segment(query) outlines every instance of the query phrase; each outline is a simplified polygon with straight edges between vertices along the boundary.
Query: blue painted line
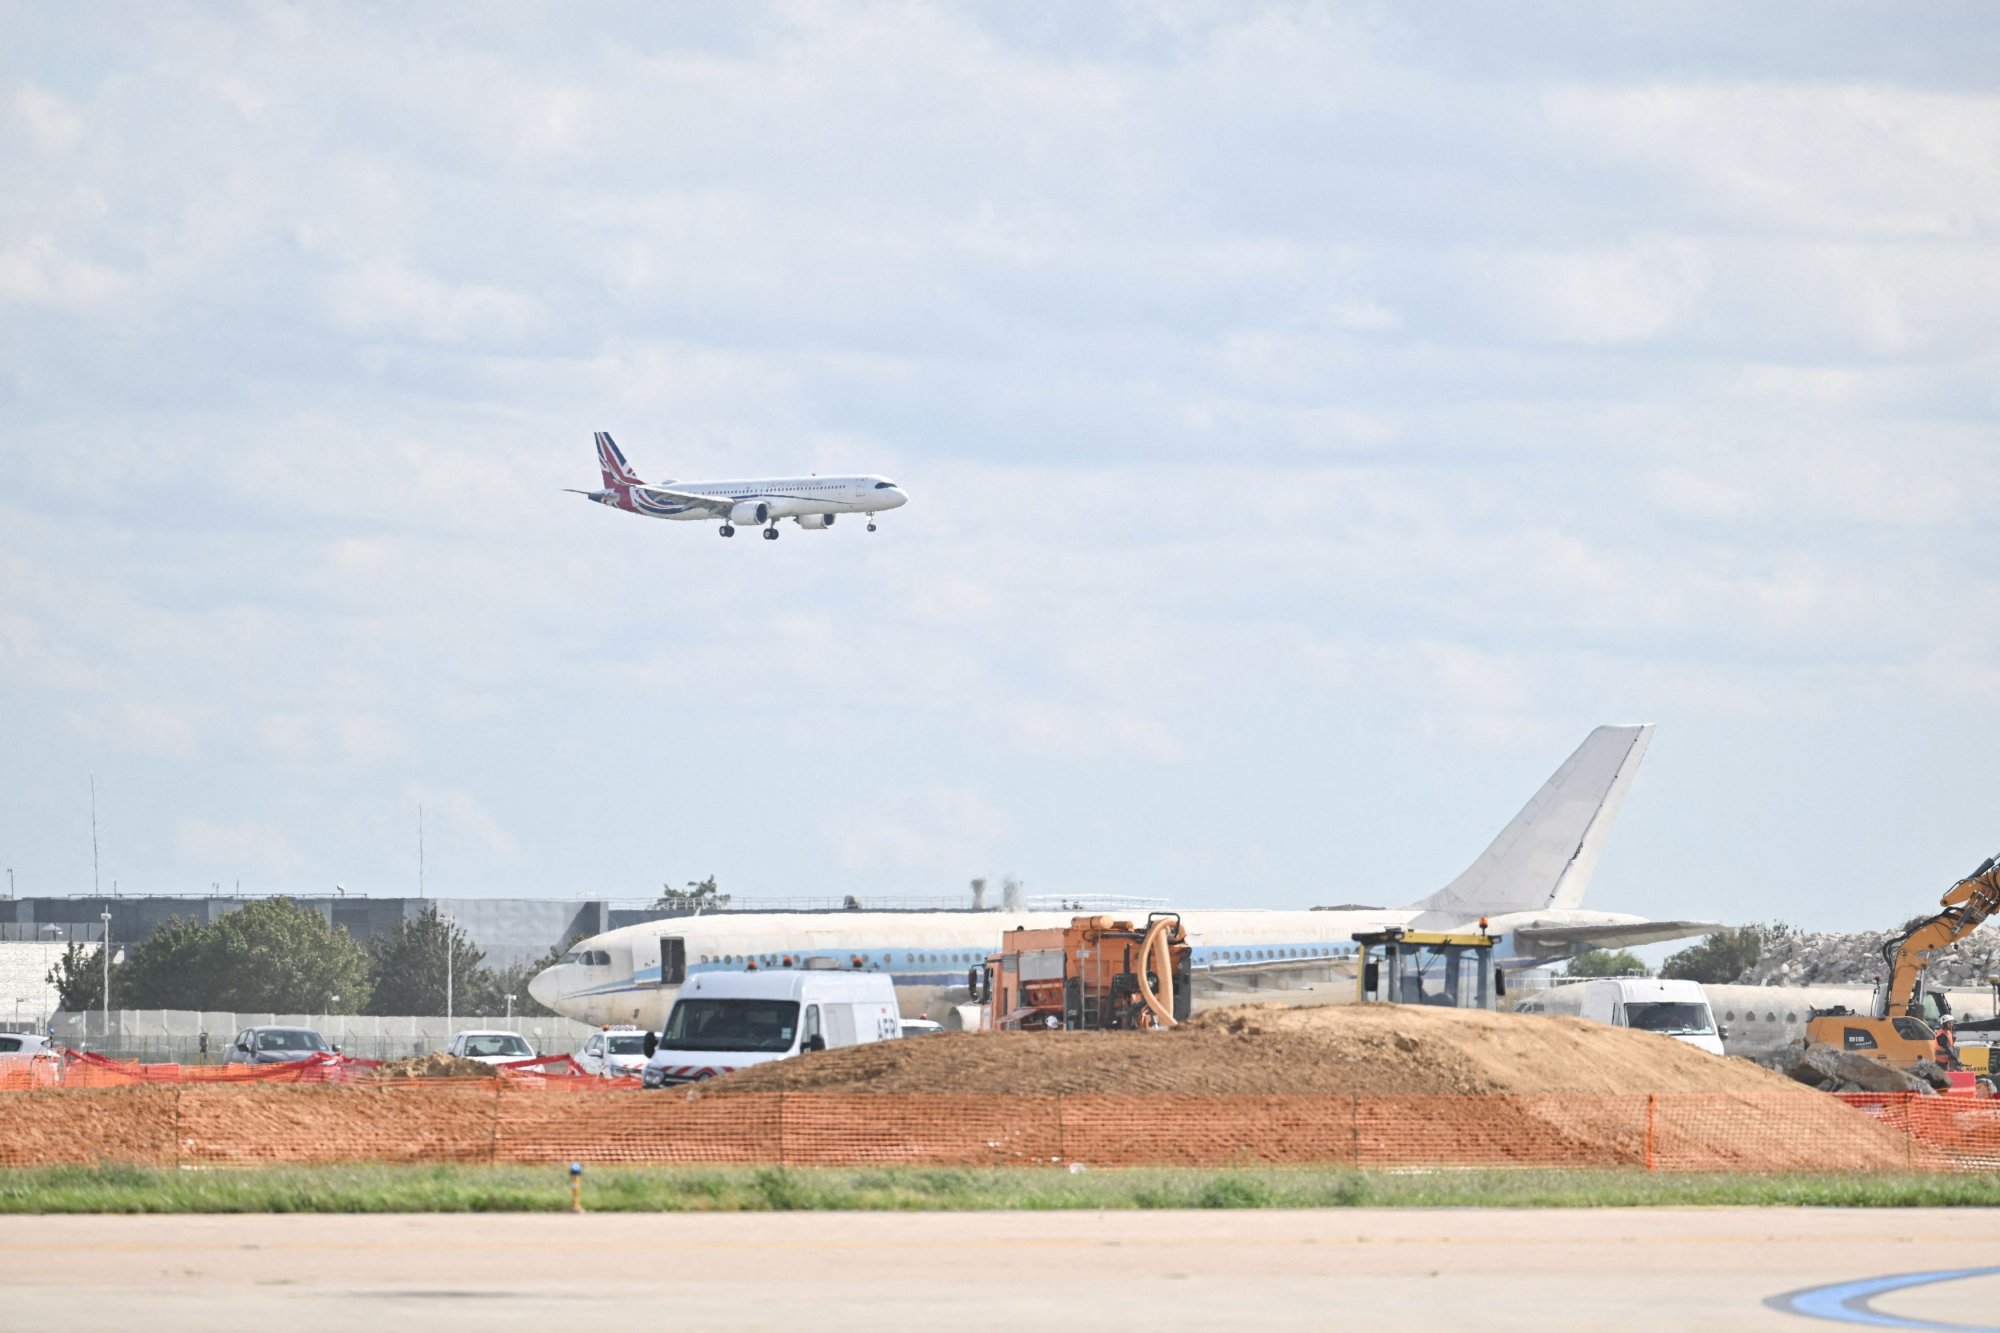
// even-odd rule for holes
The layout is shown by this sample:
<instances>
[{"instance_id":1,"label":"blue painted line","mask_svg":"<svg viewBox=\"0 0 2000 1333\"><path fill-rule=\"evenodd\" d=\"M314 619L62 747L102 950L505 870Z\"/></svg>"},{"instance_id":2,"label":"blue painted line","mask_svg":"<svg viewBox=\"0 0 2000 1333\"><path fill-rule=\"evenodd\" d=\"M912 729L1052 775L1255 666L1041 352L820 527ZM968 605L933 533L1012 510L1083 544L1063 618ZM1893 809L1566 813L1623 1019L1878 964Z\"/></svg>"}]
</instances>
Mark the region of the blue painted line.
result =
<instances>
[{"instance_id":1,"label":"blue painted line","mask_svg":"<svg viewBox=\"0 0 2000 1333\"><path fill-rule=\"evenodd\" d=\"M1938 1322L1887 1315L1870 1308L1873 1299L1889 1293L1932 1284L2000 1274L2000 1266L1893 1275L1806 1289L1769 1298L1764 1303L1774 1309L1811 1318L1856 1325L1944 1333L2000 1333L2000 1326Z\"/></svg>"}]
</instances>

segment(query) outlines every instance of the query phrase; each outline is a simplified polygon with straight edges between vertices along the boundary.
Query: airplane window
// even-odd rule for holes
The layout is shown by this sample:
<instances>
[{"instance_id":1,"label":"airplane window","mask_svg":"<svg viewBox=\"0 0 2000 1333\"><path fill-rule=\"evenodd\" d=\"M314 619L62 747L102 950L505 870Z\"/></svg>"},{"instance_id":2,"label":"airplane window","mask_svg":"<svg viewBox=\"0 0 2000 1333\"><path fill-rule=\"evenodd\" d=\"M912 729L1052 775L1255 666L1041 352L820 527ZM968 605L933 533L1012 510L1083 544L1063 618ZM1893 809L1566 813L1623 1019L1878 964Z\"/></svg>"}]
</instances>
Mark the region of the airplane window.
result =
<instances>
[{"instance_id":1,"label":"airplane window","mask_svg":"<svg viewBox=\"0 0 2000 1333\"><path fill-rule=\"evenodd\" d=\"M880 489L893 488L894 483L886 481L876 483L874 489Z\"/></svg>"},{"instance_id":2,"label":"airplane window","mask_svg":"<svg viewBox=\"0 0 2000 1333\"><path fill-rule=\"evenodd\" d=\"M1725 1011L1724 1017L1725 1021L1734 1021L1736 1016L1733 1011Z\"/></svg>"},{"instance_id":3,"label":"airplane window","mask_svg":"<svg viewBox=\"0 0 2000 1333\"><path fill-rule=\"evenodd\" d=\"M1792 1023L1797 1021L1797 1017L1795 1012L1788 1012L1786 1017L1787 1023Z\"/></svg>"}]
</instances>

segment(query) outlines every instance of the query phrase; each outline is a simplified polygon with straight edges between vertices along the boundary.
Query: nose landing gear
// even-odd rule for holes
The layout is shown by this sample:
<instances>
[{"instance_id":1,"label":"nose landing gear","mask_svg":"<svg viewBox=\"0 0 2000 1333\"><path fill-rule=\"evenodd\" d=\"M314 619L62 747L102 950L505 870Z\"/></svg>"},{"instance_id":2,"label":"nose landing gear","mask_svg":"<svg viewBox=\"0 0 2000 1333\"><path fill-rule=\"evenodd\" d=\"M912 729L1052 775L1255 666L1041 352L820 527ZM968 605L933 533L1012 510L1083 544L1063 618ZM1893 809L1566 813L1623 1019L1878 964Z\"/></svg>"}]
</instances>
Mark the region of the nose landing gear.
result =
<instances>
[{"instance_id":1,"label":"nose landing gear","mask_svg":"<svg viewBox=\"0 0 2000 1333\"><path fill-rule=\"evenodd\" d=\"M871 533L877 531L877 526L875 522L871 520L867 525L866 530Z\"/></svg>"}]
</instances>

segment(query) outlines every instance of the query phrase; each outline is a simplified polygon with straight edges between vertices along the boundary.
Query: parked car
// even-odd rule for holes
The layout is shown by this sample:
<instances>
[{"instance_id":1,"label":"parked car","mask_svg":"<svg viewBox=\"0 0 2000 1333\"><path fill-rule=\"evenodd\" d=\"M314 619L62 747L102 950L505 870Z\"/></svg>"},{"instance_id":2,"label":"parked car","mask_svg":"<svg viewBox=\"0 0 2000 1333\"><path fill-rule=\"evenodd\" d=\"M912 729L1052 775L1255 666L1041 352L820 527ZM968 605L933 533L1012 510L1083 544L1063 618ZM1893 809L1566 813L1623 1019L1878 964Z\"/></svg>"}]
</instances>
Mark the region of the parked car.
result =
<instances>
[{"instance_id":1,"label":"parked car","mask_svg":"<svg viewBox=\"0 0 2000 1333\"><path fill-rule=\"evenodd\" d=\"M305 1061L317 1055L337 1053L339 1048L328 1044L320 1033L310 1028L260 1026L243 1029L231 1044L225 1059L226 1064L260 1065Z\"/></svg>"},{"instance_id":2,"label":"parked car","mask_svg":"<svg viewBox=\"0 0 2000 1333\"><path fill-rule=\"evenodd\" d=\"M922 1017L914 1019L900 1019L901 1036L905 1038L941 1034L945 1030L942 1024Z\"/></svg>"},{"instance_id":3,"label":"parked car","mask_svg":"<svg viewBox=\"0 0 2000 1333\"><path fill-rule=\"evenodd\" d=\"M36 1033L0 1033L0 1055L33 1055L51 1050L47 1038Z\"/></svg>"},{"instance_id":4,"label":"parked car","mask_svg":"<svg viewBox=\"0 0 2000 1333\"><path fill-rule=\"evenodd\" d=\"M902 1037L900 1019L892 978L887 973L844 973L808 970L791 972L697 973L682 987L642 1077L643 1086L655 1088L700 1081L744 1067L800 1054Z\"/></svg>"},{"instance_id":5,"label":"parked car","mask_svg":"<svg viewBox=\"0 0 2000 1333\"><path fill-rule=\"evenodd\" d=\"M537 1052L519 1033L503 1030L465 1030L454 1034L444 1054L494 1065L533 1059Z\"/></svg>"},{"instance_id":6,"label":"parked car","mask_svg":"<svg viewBox=\"0 0 2000 1333\"><path fill-rule=\"evenodd\" d=\"M587 1073L605 1077L640 1075L646 1064L645 1034L633 1027L617 1027L601 1030L592 1034L572 1057L578 1068Z\"/></svg>"}]
</instances>

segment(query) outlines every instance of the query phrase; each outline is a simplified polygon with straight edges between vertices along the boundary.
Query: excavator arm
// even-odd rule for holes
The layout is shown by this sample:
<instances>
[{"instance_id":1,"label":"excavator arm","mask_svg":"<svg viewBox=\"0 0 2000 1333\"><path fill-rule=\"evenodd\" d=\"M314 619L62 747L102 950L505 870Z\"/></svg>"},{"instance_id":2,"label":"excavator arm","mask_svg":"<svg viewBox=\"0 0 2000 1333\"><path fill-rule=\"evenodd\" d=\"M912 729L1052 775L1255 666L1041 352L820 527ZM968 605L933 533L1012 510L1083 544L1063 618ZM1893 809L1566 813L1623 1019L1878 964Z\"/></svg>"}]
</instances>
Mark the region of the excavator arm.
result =
<instances>
[{"instance_id":1,"label":"excavator arm","mask_svg":"<svg viewBox=\"0 0 2000 1333\"><path fill-rule=\"evenodd\" d=\"M1941 898L1941 910L1884 946L1883 955L1891 970L1887 994L1887 1018L1920 1014L1920 982L1931 954L1966 936L2000 908L2000 866L1990 856L1973 874L1957 882Z\"/></svg>"}]
</instances>

